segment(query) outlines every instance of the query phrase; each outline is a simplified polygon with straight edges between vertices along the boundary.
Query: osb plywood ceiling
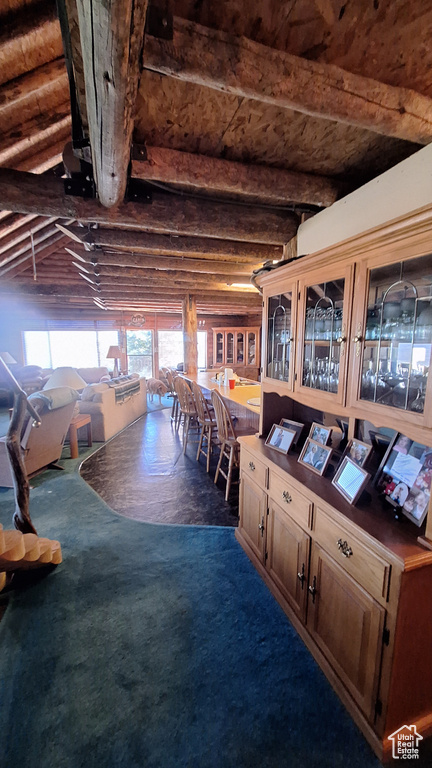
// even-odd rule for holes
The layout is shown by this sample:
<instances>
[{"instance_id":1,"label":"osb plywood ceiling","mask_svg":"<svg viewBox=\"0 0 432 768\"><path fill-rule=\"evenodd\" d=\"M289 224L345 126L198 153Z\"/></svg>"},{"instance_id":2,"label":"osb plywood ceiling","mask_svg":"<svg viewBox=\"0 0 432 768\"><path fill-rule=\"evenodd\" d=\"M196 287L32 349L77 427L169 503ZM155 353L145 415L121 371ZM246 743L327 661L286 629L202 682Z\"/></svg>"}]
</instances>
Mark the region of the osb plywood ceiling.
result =
<instances>
[{"instance_id":1,"label":"osb plywood ceiling","mask_svg":"<svg viewBox=\"0 0 432 768\"><path fill-rule=\"evenodd\" d=\"M179 311L186 295L196 296L198 312L240 315L260 311L260 295L248 285L253 269L293 252L292 242L302 218L317 212L417 151L432 139L432 0L176 0L111 0L61 0L57 1L0 0L0 293L3 300L11 296L35 305L139 311Z\"/></svg>"}]
</instances>

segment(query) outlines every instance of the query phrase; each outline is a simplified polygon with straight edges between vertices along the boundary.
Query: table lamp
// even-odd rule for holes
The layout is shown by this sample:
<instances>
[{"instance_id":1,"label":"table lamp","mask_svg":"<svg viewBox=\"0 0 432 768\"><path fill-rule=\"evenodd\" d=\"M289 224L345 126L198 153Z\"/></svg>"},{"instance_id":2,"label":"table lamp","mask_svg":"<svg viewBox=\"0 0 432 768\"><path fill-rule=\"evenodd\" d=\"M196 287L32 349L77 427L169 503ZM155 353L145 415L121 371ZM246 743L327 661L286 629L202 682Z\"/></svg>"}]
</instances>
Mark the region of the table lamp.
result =
<instances>
[{"instance_id":1,"label":"table lamp","mask_svg":"<svg viewBox=\"0 0 432 768\"><path fill-rule=\"evenodd\" d=\"M121 351L119 345L111 345L106 355L106 359L114 359L114 365L113 376L116 377L119 375L118 361L121 356Z\"/></svg>"},{"instance_id":2,"label":"table lamp","mask_svg":"<svg viewBox=\"0 0 432 768\"><path fill-rule=\"evenodd\" d=\"M44 385L43 390L53 389L59 387L69 387L78 391L84 389L87 385L84 380L73 367L57 367Z\"/></svg>"}]
</instances>

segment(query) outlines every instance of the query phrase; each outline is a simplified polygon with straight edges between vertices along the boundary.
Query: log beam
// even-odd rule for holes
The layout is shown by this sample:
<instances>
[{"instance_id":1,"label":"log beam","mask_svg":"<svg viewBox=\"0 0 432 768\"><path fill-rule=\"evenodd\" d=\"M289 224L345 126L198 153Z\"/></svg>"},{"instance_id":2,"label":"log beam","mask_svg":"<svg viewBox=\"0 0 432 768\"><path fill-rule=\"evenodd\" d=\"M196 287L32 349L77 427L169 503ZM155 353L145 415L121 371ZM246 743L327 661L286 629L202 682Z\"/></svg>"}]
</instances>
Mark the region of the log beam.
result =
<instances>
[{"instance_id":1,"label":"log beam","mask_svg":"<svg viewBox=\"0 0 432 768\"><path fill-rule=\"evenodd\" d=\"M0 34L0 84L5 83L37 68L61 56L63 52L60 28L54 7L50 4L38 3L34 8L25 7L19 13L11 17L11 21L2 22Z\"/></svg>"},{"instance_id":2,"label":"log beam","mask_svg":"<svg viewBox=\"0 0 432 768\"><path fill-rule=\"evenodd\" d=\"M77 0L84 77L85 81L87 114L94 172L97 190L102 205L109 207L116 205L123 200L126 188L135 106L140 74L139 59L143 42L147 0L117 0L90 3L86 0Z\"/></svg>"},{"instance_id":3,"label":"log beam","mask_svg":"<svg viewBox=\"0 0 432 768\"><path fill-rule=\"evenodd\" d=\"M188 293L184 298L182 305L183 348L184 352L184 370L192 377L196 377L198 369L197 320L197 308L196 297Z\"/></svg>"},{"instance_id":4,"label":"log beam","mask_svg":"<svg viewBox=\"0 0 432 768\"><path fill-rule=\"evenodd\" d=\"M220 277L222 275L236 282L241 282L249 278L255 265L249 265L194 259L183 259L175 257L146 256L138 254L131 254L120 252L107 253L101 250L90 253L76 249L65 247L66 251L73 256L78 258L81 263L95 267L100 272L107 274L112 270L121 269L135 270L137 275L145 269L170 270L195 274L212 275Z\"/></svg>"},{"instance_id":5,"label":"log beam","mask_svg":"<svg viewBox=\"0 0 432 768\"><path fill-rule=\"evenodd\" d=\"M174 21L174 40L164 40L146 35L143 62L146 69L240 97L256 100L316 117L345 123L381 134L421 144L428 144L432 139L432 99L409 89L392 86L348 72L336 66L312 61L273 49L248 39L208 28L176 17Z\"/></svg>"},{"instance_id":6,"label":"log beam","mask_svg":"<svg viewBox=\"0 0 432 768\"><path fill-rule=\"evenodd\" d=\"M293 172L280 169L219 159L165 148L147 146L134 148L132 164L132 177L163 182L169 184L178 184L199 190L204 190L218 194L230 194L245 197L252 197L266 203L279 205L292 202L324 206L330 206L336 201L343 188L342 183L320 176Z\"/></svg>"},{"instance_id":7,"label":"log beam","mask_svg":"<svg viewBox=\"0 0 432 768\"><path fill-rule=\"evenodd\" d=\"M298 221L296 216L286 212L270 211L264 208L242 205L218 203L163 194L154 194L151 204L130 202L114 208L106 208L97 200L74 197L65 194L62 180L58 178L0 169L0 208L23 213L34 213L103 224L121 226L137 230L218 238L280 245L289 240L297 232Z\"/></svg>"},{"instance_id":8,"label":"log beam","mask_svg":"<svg viewBox=\"0 0 432 768\"><path fill-rule=\"evenodd\" d=\"M72 239L91 249L97 246L121 250L127 250L148 255L177 256L197 259L224 260L232 260L238 263L251 264L261 263L268 260L278 260L282 258L282 248L277 245L247 243L210 238L169 236L144 232L101 228L89 230L78 226L68 226L58 223L57 226Z\"/></svg>"},{"instance_id":9,"label":"log beam","mask_svg":"<svg viewBox=\"0 0 432 768\"><path fill-rule=\"evenodd\" d=\"M145 268L114 266L110 266L102 264L92 265L94 269L85 269L86 272L93 275L102 282L111 279L120 281L126 277L136 281L145 281L153 279L164 280L167 285L170 281L177 281L186 282L192 285L200 282L209 284L218 283L223 283L229 285L233 283L248 283L248 275L224 274L219 273L213 274L195 272L191 266L187 271L173 269L159 269L159 264L153 263L153 266L158 268ZM82 269L84 265L80 263L77 268Z\"/></svg>"}]
</instances>

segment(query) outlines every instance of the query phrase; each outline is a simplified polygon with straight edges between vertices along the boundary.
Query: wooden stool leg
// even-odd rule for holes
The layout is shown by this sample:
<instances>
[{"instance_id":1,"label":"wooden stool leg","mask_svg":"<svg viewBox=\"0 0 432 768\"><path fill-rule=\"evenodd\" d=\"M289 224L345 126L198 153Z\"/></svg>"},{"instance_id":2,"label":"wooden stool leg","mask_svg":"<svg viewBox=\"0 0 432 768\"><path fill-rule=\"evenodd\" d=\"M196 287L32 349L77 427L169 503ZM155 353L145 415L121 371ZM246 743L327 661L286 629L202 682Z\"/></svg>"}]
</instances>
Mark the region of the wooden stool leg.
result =
<instances>
[{"instance_id":1,"label":"wooden stool leg","mask_svg":"<svg viewBox=\"0 0 432 768\"><path fill-rule=\"evenodd\" d=\"M224 453L225 445L225 444L222 440L220 447L220 455L216 470L214 481L216 485L217 481L219 474L222 461Z\"/></svg>"},{"instance_id":2,"label":"wooden stool leg","mask_svg":"<svg viewBox=\"0 0 432 768\"><path fill-rule=\"evenodd\" d=\"M71 424L69 428L70 452L71 458L75 459L78 458L79 453L78 448L78 441L77 430L76 426Z\"/></svg>"},{"instance_id":3,"label":"wooden stool leg","mask_svg":"<svg viewBox=\"0 0 432 768\"><path fill-rule=\"evenodd\" d=\"M208 474L210 470L210 468L211 446L212 436L212 425L207 425L207 464L206 469Z\"/></svg>"},{"instance_id":4,"label":"wooden stool leg","mask_svg":"<svg viewBox=\"0 0 432 768\"><path fill-rule=\"evenodd\" d=\"M230 490L232 475L234 462L234 458L235 450L233 446L230 447L230 452L228 468L227 477L226 487L225 500L228 501L229 494Z\"/></svg>"},{"instance_id":5,"label":"wooden stool leg","mask_svg":"<svg viewBox=\"0 0 432 768\"><path fill-rule=\"evenodd\" d=\"M188 436L189 427L190 419L190 415L188 414L189 415L185 415L185 419L183 431L183 453L185 454L187 446Z\"/></svg>"},{"instance_id":6,"label":"wooden stool leg","mask_svg":"<svg viewBox=\"0 0 432 768\"><path fill-rule=\"evenodd\" d=\"M199 440L197 453L196 457L196 461L199 461L200 454L203 442L206 425L203 423L201 427L200 438Z\"/></svg>"}]
</instances>

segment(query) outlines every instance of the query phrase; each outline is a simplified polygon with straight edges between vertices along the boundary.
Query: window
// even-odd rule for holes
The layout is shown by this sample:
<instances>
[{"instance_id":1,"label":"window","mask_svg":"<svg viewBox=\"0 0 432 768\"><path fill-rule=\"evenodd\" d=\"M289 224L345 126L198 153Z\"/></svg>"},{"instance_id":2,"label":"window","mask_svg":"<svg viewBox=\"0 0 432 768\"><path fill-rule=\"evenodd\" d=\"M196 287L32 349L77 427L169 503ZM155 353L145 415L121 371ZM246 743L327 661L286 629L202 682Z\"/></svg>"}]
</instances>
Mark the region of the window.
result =
<instances>
[{"instance_id":1,"label":"window","mask_svg":"<svg viewBox=\"0 0 432 768\"><path fill-rule=\"evenodd\" d=\"M152 331L148 330L129 330L126 332L128 363L128 373L138 373L147 378L153 377L153 354Z\"/></svg>"},{"instance_id":2,"label":"window","mask_svg":"<svg viewBox=\"0 0 432 768\"><path fill-rule=\"evenodd\" d=\"M169 367L176 368L179 363L183 363L184 352L183 343L183 333L181 330L175 331L167 331L159 330L158 336L159 367ZM207 367L207 331L197 331L198 360L198 368L202 369Z\"/></svg>"},{"instance_id":3,"label":"window","mask_svg":"<svg viewBox=\"0 0 432 768\"><path fill-rule=\"evenodd\" d=\"M82 367L89 367L104 366L112 370L114 361L106 359L106 354L110 345L118 345L119 341L118 331L96 331L52 330L54 331L27 331L23 332L25 360L27 365L38 365L43 368L55 368L63 366Z\"/></svg>"}]
</instances>

